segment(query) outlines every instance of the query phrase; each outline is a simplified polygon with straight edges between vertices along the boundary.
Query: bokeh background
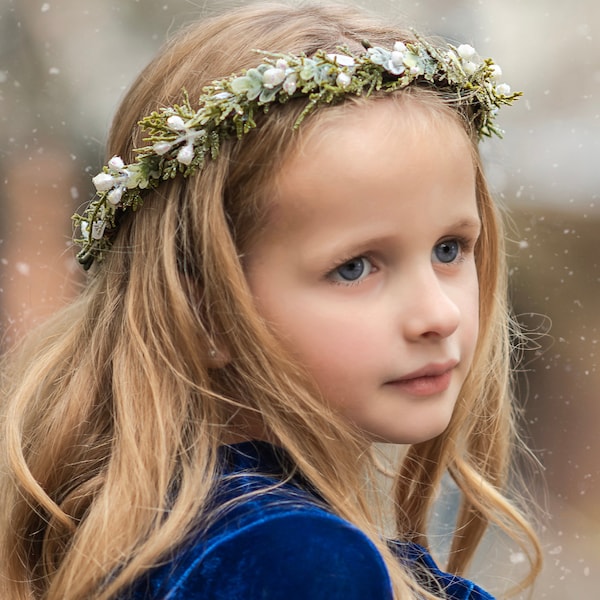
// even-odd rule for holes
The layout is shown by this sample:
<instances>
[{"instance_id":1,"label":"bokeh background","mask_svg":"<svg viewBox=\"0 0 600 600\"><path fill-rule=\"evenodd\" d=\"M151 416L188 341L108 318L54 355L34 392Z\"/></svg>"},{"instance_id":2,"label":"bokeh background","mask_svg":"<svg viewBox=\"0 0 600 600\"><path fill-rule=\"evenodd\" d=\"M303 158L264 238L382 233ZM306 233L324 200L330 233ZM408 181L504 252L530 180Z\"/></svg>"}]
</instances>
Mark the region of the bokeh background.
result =
<instances>
[{"instance_id":1,"label":"bokeh background","mask_svg":"<svg viewBox=\"0 0 600 600\"><path fill-rule=\"evenodd\" d=\"M572 0L566 4L541 0L365 0L355 3L397 19L403 16L422 30L473 44L483 56L494 56L514 89L524 90L526 97L500 116L507 133L504 142L486 141L483 150L494 193L506 208L510 225L508 238L515 312L530 336L520 366L519 395L528 429L526 436L544 470L545 486L537 478L527 481L541 508L539 519L547 565L532 597L559 600L597 597L600 586L600 381L598 350L600 319L600 4L594 0ZM209 0L0 0L0 344L4 349L73 296L82 280L70 243L70 214L93 194L90 179L104 162L104 144L112 113L128 85L172 31L192 20L240 3ZM477 568L493 587L511 576L511 566L518 566L520 555L491 538L486 551L494 560L480 560Z\"/></svg>"}]
</instances>

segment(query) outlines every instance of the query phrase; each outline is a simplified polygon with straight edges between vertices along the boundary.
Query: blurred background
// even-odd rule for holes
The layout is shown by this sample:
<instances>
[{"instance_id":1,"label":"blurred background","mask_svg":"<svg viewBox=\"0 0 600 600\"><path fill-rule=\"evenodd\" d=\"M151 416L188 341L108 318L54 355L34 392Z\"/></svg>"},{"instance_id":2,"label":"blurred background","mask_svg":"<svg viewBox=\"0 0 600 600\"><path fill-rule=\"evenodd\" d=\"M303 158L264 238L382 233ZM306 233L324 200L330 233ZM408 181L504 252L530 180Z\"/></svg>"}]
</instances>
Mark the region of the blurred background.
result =
<instances>
[{"instance_id":1,"label":"blurred background","mask_svg":"<svg viewBox=\"0 0 600 600\"><path fill-rule=\"evenodd\" d=\"M532 597L559 600L597 597L600 586L600 375L598 353L600 312L600 4L594 0L572 0L566 4L538 0L365 0L355 3L397 19L402 17L422 30L473 44L482 56L493 56L513 89L525 90L525 98L501 114L500 122L507 133L503 142L487 141L482 146L493 191L507 209L512 293L516 314L531 337L520 367L519 394L528 428L526 437L544 468L545 485L531 479L530 486L544 512L539 515L547 565ZM214 0L0 0L0 347L7 348L76 293L83 280L70 245L70 214L92 196L91 178L104 164L104 145L111 117L126 88L171 32L190 21L240 3ZM477 567L495 590L520 561L520 555L490 539L486 551L494 560L483 559Z\"/></svg>"}]
</instances>

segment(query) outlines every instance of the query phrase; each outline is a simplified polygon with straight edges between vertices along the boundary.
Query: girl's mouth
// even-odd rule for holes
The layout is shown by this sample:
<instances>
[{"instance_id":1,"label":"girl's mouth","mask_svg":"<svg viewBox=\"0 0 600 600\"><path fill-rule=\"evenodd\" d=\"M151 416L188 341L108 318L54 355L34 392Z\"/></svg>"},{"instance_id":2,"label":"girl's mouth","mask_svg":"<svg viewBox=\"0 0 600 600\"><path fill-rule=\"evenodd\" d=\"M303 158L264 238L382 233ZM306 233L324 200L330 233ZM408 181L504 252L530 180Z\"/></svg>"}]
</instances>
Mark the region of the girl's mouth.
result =
<instances>
[{"instance_id":1,"label":"girl's mouth","mask_svg":"<svg viewBox=\"0 0 600 600\"><path fill-rule=\"evenodd\" d=\"M438 394L444 392L449 386L451 382L453 371L457 364L457 361L451 361L441 364L432 364L411 373L398 379L387 382L386 385L395 387L404 391L409 394L417 396L428 396Z\"/></svg>"}]
</instances>

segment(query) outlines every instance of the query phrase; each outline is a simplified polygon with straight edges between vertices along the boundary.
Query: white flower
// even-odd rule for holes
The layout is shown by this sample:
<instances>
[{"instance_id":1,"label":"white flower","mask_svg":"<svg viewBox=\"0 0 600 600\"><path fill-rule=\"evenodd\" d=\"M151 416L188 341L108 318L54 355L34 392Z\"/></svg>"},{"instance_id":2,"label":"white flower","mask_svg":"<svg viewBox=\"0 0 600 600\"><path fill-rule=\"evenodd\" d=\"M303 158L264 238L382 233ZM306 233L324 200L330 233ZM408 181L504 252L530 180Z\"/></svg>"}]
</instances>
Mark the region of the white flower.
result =
<instances>
[{"instance_id":1,"label":"white flower","mask_svg":"<svg viewBox=\"0 0 600 600\"><path fill-rule=\"evenodd\" d=\"M475 62L469 61L463 61L462 65L464 72L468 75L472 75L477 71L478 67L478 66Z\"/></svg>"},{"instance_id":2,"label":"white flower","mask_svg":"<svg viewBox=\"0 0 600 600\"><path fill-rule=\"evenodd\" d=\"M285 80L286 74L284 69L274 68L269 68L263 73L262 80L263 86L268 89L272 89L281 84Z\"/></svg>"},{"instance_id":3,"label":"white flower","mask_svg":"<svg viewBox=\"0 0 600 600\"><path fill-rule=\"evenodd\" d=\"M460 44L457 49L458 55L464 60L469 60L475 57L476 53L475 49L471 45L467 44Z\"/></svg>"},{"instance_id":4,"label":"white flower","mask_svg":"<svg viewBox=\"0 0 600 600\"><path fill-rule=\"evenodd\" d=\"M353 67L355 63L354 59L350 56L339 54L327 54L327 58L331 61L335 63L340 66Z\"/></svg>"},{"instance_id":5,"label":"white flower","mask_svg":"<svg viewBox=\"0 0 600 600\"><path fill-rule=\"evenodd\" d=\"M511 93L511 89L509 85L504 83L503 83L496 86L496 93L500 96L509 96Z\"/></svg>"},{"instance_id":6,"label":"white flower","mask_svg":"<svg viewBox=\"0 0 600 600\"><path fill-rule=\"evenodd\" d=\"M108 192L107 197L108 201L113 205L118 205L121 201L124 190L124 186L120 186Z\"/></svg>"},{"instance_id":7,"label":"white flower","mask_svg":"<svg viewBox=\"0 0 600 600\"><path fill-rule=\"evenodd\" d=\"M399 52L404 53L407 49L406 45L402 42L398 42L400 41L396 42L395 43L393 48L395 52Z\"/></svg>"},{"instance_id":8,"label":"white flower","mask_svg":"<svg viewBox=\"0 0 600 600\"><path fill-rule=\"evenodd\" d=\"M297 74L294 72L287 76L282 86L285 92L289 95L294 94L297 88Z\"/></svg>"},{"instance_id":9,"label":"white flower","mask_svg":"<svg viewBox=\"0 0 600 600\"><path fill-rule=\"evenodd\" d=\"M399 67L403 67L404 53L400 51L394 50L391 54L391 63L397 68Z\"/></svg>"},{"instance_id":10,"label":"white flower","mask_svg":"<svg viewBox=\"0 0 600 600\"><path fill-rule=\"evenodd\" d=\"M124 163L122 159L118 156L113 156L108 163L108 165L110 169L118 171L124 168Z\"/></svg>"},{"instance_id":11,"label":"white flower","mask_svg":"<svg viewBox=\"0 0 600 600\"><path fill-rule=\"evenodd\" d=\"M153 149L156 154L160 156L161 156L168 152L172 148L172 144L168 142L157 142L153 145Z\"/></svg>"},{"instance_id":12,"label":"white flower","mask_svg":"<svg viewBox=\"0 0 600 600\"><path fill-rule=\"evenodd\" d=\"M402 51L398 49L394 49L391 53L386 51L386 59L383 65L386 70L394 75L398 75L402 74L405 70L406 60L405 61L407 55Z\"/></svg>"},{"instance_id":13,"label":"white flower","mask_svg":"<svg viewBox=\"0 0 600 600\"><path fill-rule=\"evenodd\" d=\"M497 81L502 75L502 70L499 65L493 64L491 65L490 66L490 75L492 79Z\"/></svg>"},{"instance_id":14,"label":"white flower","mask_svg":"<svg viewBox=\"0 0 600 600\"><path fill-rule=\"evenodd\" d=\"M92 225L91 238L97 240L102 239L106 225L106 222L102 220L96 220Z\"/></svg>"},{"instance_id":15,"label":"white flower","mask_svg":"<svg viewBox=\"0 0 600 600\"><path fill-rule=\"evenodd\" d=\"M339 73L336 79L336 84L340 87L344 88L351 84L351 76L346 73L342 72L340 73Z\"/></svg>"},{"instance_id":16,"label":"white flower","mask_svg":"<svg viewBox=\"0 0 600 600\"><path fill-rule=\"evenodd\" d=\"M95 176L92 181L98 192L107 191L114 187L114 180L113 176L107 173L103 172Z\"/></svg>"},{"instance_id":17,"label":"white flower","mask_svg":"<svg viewBox=\"0 0 600 600\"><path fill-rule=\"evenodd\" d=\"M83 219L80 223L80 227L82 238L87 241L89 241L90 233L90 229L89 222Z\"/></svg>"},{"instance_id":18,"label":"white flower","mask_svg":"<svg viewBox=\"0 0 600 600\"><path fill-rule=\"evenodd\" d=\"M194 157L194 150L192 144L187 144L180 149L176 157L178 161L182 164L186 165L190 165Z\"/></svg>"},{"instance_id":19,"label":"white flower","mask_svg":"<svg viewBox=\"0 0 600 600\"><path fill-rule=\"evenodd\" d=\"M289 67L289 66L286 60L281 58L276 61L276 68L282 70L286 71Z\"/></svg>"},{"instance_id":20,"label":"white flower","mask_svg":"<svg viewBox=\"0 0 600 600\"><path fill-rule=\"evenodd\" d=\"M169 128L175 131L181 131L187 129L184 120L180 116L176 115L171 115L167 120L167 124Z\"/></svg>"},{"instance_id":21,"label":"white flower","mask_svg":"<svg viewBox=\"0 0 600 600\"><path fill-rule=\"evenodd\" d=\"M405 71L405 67L402 63L401 65L396 64L390 59L388 62L383 65L386 70L394 75L400 75Z\"/></svg>"}]
</instances>

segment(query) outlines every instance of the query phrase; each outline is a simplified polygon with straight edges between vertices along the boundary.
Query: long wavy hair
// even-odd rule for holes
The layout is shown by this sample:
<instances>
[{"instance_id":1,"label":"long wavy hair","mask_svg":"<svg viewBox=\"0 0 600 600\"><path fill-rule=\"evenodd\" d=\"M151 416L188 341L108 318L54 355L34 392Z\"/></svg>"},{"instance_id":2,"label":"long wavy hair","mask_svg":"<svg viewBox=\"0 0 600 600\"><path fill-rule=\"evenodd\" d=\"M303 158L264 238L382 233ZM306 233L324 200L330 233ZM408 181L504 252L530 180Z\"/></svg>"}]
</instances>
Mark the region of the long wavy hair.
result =
<instances>
[{"instance_id":1,"label":"long wavy hair","mask_svg":"<svg viewBox=\"0 0 600 600\"><path fill-rule=\"evenodd\" d=\"M191 179L176 178L147 193L142 210L124 216L111 252L92 274L80 297L3 360L0 495L0 596L13 599L112 599L186 538L206 506L218 472L217 448L236 433L236 423L254 419L269 436L286 449L298 469L337 514L361 528L380 551L388 567L396 598L434 598L389 551L364 490L370 459L357 432L323 402L307 374L285 351L256 309L244 275L243 252L266 221L265 192L279 166L298 142L302 129L318 125L319 110L295 133L291 127L304 104L293 102L271 111L246 138L223 143L219 156ZM464 573L487 525L495 522L526 549L533 565L527 584L539 569L540 553L536 536L521 513L503 493L516 440L510 389L510 355L503 240L499 219L484 179L467 113L429 91L404 90L459 119L471 137L477 173L477 196L483 231L476 251L480 290L480 334L475 358L447 431L433 440L410 447L399 468L394 494L397 536L427 545L427 518L443 473L449 472L463 494L448 566L453 573ZM141 143L137 121L157 108L181 101L184 87L192 100L212 80L251 67L258 61L253 49L312 54L319 48L331 51L344 44L356 49L364 39L381 46L412 38L410 32L378 21L346 6L298 6L255 4L203 21L180 32L139 76L116 113L107 152L133 162L133 149ZM365 470L357 469L357 454Z\"/></svg>"}]
</instances>

